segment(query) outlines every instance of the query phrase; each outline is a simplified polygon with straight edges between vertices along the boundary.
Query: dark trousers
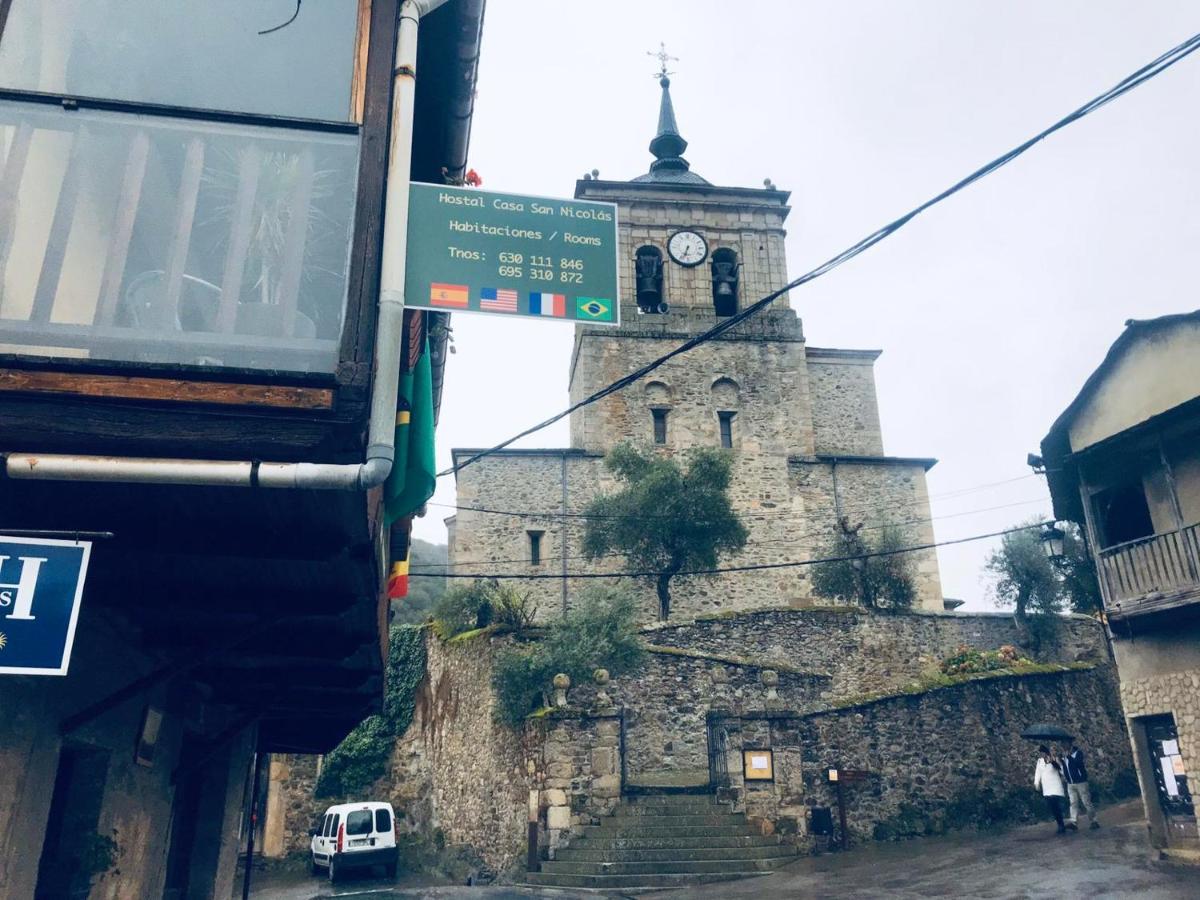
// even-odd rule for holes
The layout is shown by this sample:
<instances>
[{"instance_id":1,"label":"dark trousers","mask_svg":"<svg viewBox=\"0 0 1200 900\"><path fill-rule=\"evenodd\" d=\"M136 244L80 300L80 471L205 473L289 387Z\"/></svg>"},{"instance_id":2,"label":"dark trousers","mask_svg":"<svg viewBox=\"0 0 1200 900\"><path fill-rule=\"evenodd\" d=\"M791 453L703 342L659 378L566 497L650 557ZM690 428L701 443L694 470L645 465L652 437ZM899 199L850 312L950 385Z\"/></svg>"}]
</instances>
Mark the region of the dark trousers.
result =
<instances>
[{"instance_id":1,"label":"dark trousers","mask_svg":"<svg viewBox=\"0 0 1200 900\"><path fill-rule=\"evenodd\" d=\"M1064 816L1066 801L1064 797L1056 795L1047 795L1045 798L1049 808L1056 821L1059 831L1064 830Z\"/></svg>"}]
</instances>

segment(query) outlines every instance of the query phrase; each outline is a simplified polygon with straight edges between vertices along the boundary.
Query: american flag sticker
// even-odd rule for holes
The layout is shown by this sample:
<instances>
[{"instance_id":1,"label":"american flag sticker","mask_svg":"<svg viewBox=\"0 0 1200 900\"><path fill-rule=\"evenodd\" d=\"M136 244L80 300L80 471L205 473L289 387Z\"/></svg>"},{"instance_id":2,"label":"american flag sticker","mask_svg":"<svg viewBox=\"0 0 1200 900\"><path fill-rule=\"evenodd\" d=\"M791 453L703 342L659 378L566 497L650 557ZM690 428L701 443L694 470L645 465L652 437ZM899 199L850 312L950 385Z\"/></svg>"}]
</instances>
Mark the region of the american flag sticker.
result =
<instances>
[{"instance_id":1,"label":"american flag sticker","mask_svg":"<svg viewBox=\"0 0 1200 900\"><path fill-rule=\"evenodd\" d=\"M480 301L479 305L481 310L511 313L516 313L518 309L518 294L516 290L508 289L483 288L480 293Z\"/></svg>"}]
</instances>

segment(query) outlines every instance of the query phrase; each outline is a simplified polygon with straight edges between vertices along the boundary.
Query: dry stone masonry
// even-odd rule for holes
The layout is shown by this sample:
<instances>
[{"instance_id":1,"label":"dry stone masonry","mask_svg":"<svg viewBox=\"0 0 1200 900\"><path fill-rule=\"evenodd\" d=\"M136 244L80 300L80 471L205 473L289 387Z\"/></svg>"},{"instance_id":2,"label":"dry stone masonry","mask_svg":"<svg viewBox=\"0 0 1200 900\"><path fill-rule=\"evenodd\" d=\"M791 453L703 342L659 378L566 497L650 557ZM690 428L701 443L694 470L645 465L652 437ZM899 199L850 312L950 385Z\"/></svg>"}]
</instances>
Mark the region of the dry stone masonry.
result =
<instances>
[{"instance_id":1,"label":"dry stone masonry","mask_svg":"<svg viewBox=\"0 0 1200 900\"><path fill-rule=\"evenodd\" d=\"M785 294L756 316L661 366L641 381L571 414L570 449L510 450L488 456L457 473L458 514L450 521L450 561L473 571L531 575L617 572L625 568L620 557L590 563L582 558L583 521L577 516L597 494L617 487L604 468L603 455L621 442L654 443L654 414L667 416L663 454L685 454L690 448L722 446L721 418L731 416L730 442L735 461L730 495L750 534L745 551L723 562L732 566L811 560L827 554L840 516L866 526L865 536L894 524L913 545L933 542L925 474L935 460L887 457L880 425L873 366L880 352L809 347L802 327ZM671 234L683 227L700 231L713 251L731 250L740 264L738 304L744 306L786 284L783 242L788 194L779 191L647 182L580 182L576 196L618 204L622 288L620 328L578 325L570 370L570 397L574 404L720 322L714 306L712 271L708 262L689 268L670 261L667 245ZM706 613L814 603L808 568L750 571L714 578L681 578L673 592L673 615L683 619ZM634 259L639 247L655 247L664 258L663 286L671 308L667 314L642 313L636 304ZM529 581L543 619L560 615L583 584L570 579ZM935 553L912 553L920 609L940 610L943 602ZM648 621L658 608L650 585L635 584ZM547 513L545 517L503 515L483 510ZM532 559L530 532L539 534L539 560ZM473 451L455 450L459 463Z\"/></svg>"}]
</instances>

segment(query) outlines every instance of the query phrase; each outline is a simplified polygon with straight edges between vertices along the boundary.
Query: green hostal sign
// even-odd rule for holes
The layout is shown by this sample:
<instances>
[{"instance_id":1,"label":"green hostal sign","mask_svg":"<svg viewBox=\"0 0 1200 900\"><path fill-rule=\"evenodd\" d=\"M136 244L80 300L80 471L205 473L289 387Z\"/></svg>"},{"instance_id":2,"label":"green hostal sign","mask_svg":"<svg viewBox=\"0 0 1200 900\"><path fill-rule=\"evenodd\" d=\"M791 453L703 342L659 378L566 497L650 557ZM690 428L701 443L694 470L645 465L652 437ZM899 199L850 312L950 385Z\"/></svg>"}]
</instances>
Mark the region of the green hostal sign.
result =
<instances>
[{"instance_id":1,"label":"green hostal sign","mask_svg":"<svg viewBox=\"0 0 1200 900\"><path fill-rule=\"evenodd\" d=\"M410 195L405 302L414 308L618 326L617 211L615 204L503 194L470 188L412 183Z\"/></svg>"}]
</instances>

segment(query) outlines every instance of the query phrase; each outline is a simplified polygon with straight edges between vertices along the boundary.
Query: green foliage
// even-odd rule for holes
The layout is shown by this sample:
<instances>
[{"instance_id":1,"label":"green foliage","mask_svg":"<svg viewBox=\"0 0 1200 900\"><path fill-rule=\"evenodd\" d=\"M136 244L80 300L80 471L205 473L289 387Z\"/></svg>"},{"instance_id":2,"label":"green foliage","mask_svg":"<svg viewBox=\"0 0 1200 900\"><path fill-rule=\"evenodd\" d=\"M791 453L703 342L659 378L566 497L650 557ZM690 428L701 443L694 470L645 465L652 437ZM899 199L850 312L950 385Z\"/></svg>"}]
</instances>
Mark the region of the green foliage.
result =
<instances>
[{"instance_id":1,"label":"green foliage","mask_svg":"<svg viewBox=\"0 0 1200 900\"><path fill-rule=\"evenodd\" d=\"M412 722L416 692L425 675L426 655L422 630L409 626L394 626L390 631L383 714L365 718L326 758L314 790L315 797L347 797L364 792L388 772L391 754L397 737L403 734Z\"/></svg>"},{"instance_id":2,"label":"green foliage","mask_svg":"<svg viewBox=\"0 0 1200 900\"><path fill-rule=\"evenodd\" d=\"M909 541L900 529L890 526L880 529L872 541L862 536L863 525L851 526L845 517L839 524L832 539L826 545L822 555L835 561L819 564L813 567L813 591L820 596L848 603L854 603L871 610L884 608L893 610L910 608L916 597L916 587L912 572L912 557L906 553L885 554L909 546Z\"/></svg>"},{"instance_id":3,"label":"green foliage","mask_svg":"<svg viewBox=\"0 0 1200 900\"><path fill-rule=\"evenodd\" d=\"M313 793L318 797L350 797L366 790L387 773L389 760L396 736L384 716L372 715L356 726L326 758Z\"/></svg>"},{"instance_id":4,"label":"green foliage","mask_svg":"<svg viewBox=\"0 0 1200 900\"><path fill-rule=\"evenodd\" d=\"M1032 660L1020 655L1016 648L1011 645L1004 645L996 650L981 650L960 644L955 654L941 661L939 668L942 673L949 675L971 674L1017 668L1034 664Z\"/></svg>"},{"instance_id":5,"label":"green foliage","mask_svg":"<svg viewBox=\"0 0 1200 900\"><path fill-rule=\"evenodd\" d=\"M426 673L426 653L423 629L395 625L389 632L389 655L384 696L384 716L388 722L394 735L402 735L411 724L414 713L416 692Z\"/></svg>"},{"instance_id":6,"label":"green foliage","mask_svg":"<svg viewBox=\"0 0 1200 900\"><path fill-rule=\"evenodd\" d=\"M1067 523L1064 528L1064 557L1059 566L1067 602L1072 612L1087 615L1095 615L1102 611L1103 604L1095 566L1089 552L1086 540L1078 526L1073 523Z\"/></svg>"},{"instance_id":7,"label":"green foliage","mask_svg":"<svg viewBox=\"0 0 1200 900\"><path fill-rule=\"evenodd\" d=\"M588 506L583 548L586 555L594 559L614 552L622 554L634 570L653 572L660 605L660 619L667 620L670 612L670 581L682 571L714 569L723 555L743 549L748 533L729 502L728 489L731 478L731 457L728 452L707 448L695 449L687 455L688 465L685 471L676 459L637 449L630 445L619 445L608 454L606 466L624 486L617 492L597 497Z\"/></svg>"},{"instance_id":8,"label":"green foliage","mask_svg":"<svg viewBox=\"0 0 1200 900\"><path fill-rule=\"evenodd\" d=\"M95 877L104 875L114 868L120 855L120 848L116 840L117 829L113 828L111 836L98 833L87 834L79 842L75 850L77 858L71 883L72 896L87 896Z\"/></svg>"},{"instance_id":9,"label":"green foliage","mask_svg":"<svg viewBox=\"0 0 1200 900\"><path fill-rule=\"evenodd\" d=\"M613 676L632 670L641 662L644 652L636 631L636 605L629 595L613 587L594 586L581 593L579 604L562 619L548 626L539 642L505 648L497 657L492 683L498 697L497 716L502 722L516 727L537 707L546 706L553 676L560 672L566 673L575 685L587 681L597 667L607 668Z\"/></svg>"},{"instance_id":10,"label":"green foliage","mask_svg":"<svg viewBox=\"0 0 1200 900\"><path fill-rule=\"evenodd\" d=\"M536 612L536 603L530 595L522 593L510 583L493 580L476 580L469 584L457 586L447 591L435 606L434 613L439 635L445 639L473 630L491 627L496 631L522 630L532 625Z\"/></svg>"},{"instance_id":11,"label":"green foliage","mask_svg":"<svg viewBox=\"0 0 1200 900\"><path fill-rule=\"evenodd\" d=\"M1092 615L1101 609L1100 590L1084 539L1075 525L1065 527L1065 557L1057 565L1047 558L1040 542L1039 518L1022 523L1027 527L1004 536L1000 547L989 555L985 564L985 574L991 579L993 598L999 606L1014 608L1015 619L1029 641L1036 647L1054 629L1052 615L1069 611Z\"/></svg>"},{"instance_id":12,"label":"green foliage","mask_svg":"<svg viewBox=\"0 0 1200 900\"><path fill-rule=\"evenodd\" d=\"M1028 526L1003 536L1000 548L990 553L985 564L985 572L993 581L993 597L998 605L1014 608L1015 618L1020 622L1026 621L1029 616L1061 612L1064 606L1061 578L1042 549L1037 526L1041 519L1033 519L1021 524Z\"/></svg>"},{"instance_id":13,"label":"green foliage","mask_svg":"<svg viewBox=\"0 0 1200 900\"><path fill-rule=\"evenodd\" d=\"M411 542L409 590L407 596L392 601L393 621L397 624L420 624L431 618L434 607L446 591L445 568L447 564L447 546L434 544L413 538ZM435 578L425 573L437 573Z\"/></svg>"}]
</instances>

